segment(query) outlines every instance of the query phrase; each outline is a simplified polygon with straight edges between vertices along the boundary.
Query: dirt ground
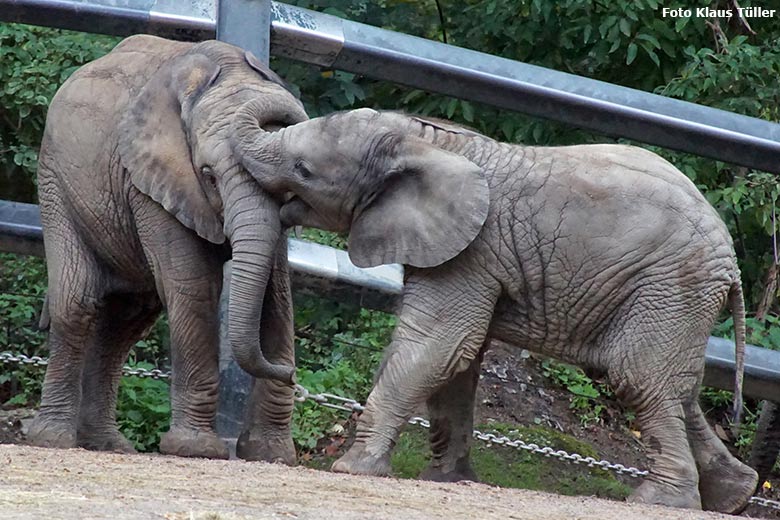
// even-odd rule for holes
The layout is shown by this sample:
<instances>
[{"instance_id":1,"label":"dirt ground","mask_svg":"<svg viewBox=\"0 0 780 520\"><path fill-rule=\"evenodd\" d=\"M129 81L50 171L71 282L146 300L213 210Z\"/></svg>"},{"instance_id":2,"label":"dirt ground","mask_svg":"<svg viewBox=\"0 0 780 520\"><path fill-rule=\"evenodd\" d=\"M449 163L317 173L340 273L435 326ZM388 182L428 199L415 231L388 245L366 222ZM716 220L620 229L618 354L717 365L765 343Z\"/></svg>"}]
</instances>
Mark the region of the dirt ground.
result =
<instances>
[{"instance_id":1,"label":"dirt ground","mask_svg":"<svg viewBox=\"0 0 780 520\"><path fill-rule=\"evenodd\" d=\"M225 520L252 518L351 519L437 519L626 519L726 519L724 515L636 505L582 497L568 497L521 490L504 489L473 483L443 484L419 481L348 476L307 469L240 461L217 461L144 455L125 455L89 452L82 450L54 450L0 444L0 510L4 519L29 519L54 518L63 520L164 518L170 520L200 519Z\"/></svg>"},{"instance_id":2,"label":"dirt ground","mask_svg":"<svg viewBox=\"0 0 780 520\"><path fill-rule=\"evenodd\" d=\"M470 483L440 484L410 480L382 479L338 475L320 471L238 461L191 460L150 455L127 456L74 450L45 450L15 445L23 443L22 419L31 414L29 410L0 410L0 518L103 519L145 518L233 520L247 518L529 518L675 518L730 518L722 515L640 506L585 497L570 497ZM489 424L495 422L523 425L543 425L571 435L594 446L602 458L641 468L647 467L642 444L614 402L609 404L600 423L583 424L582 417L569 408L569 394L552 386L541 370L538 360L497 344L485 357L478 394L476 423ZM744 516L774 518L772 511L751 505ZM621 481L634 487L642 481L624 476Z\"/></svg>"}]
</instances>

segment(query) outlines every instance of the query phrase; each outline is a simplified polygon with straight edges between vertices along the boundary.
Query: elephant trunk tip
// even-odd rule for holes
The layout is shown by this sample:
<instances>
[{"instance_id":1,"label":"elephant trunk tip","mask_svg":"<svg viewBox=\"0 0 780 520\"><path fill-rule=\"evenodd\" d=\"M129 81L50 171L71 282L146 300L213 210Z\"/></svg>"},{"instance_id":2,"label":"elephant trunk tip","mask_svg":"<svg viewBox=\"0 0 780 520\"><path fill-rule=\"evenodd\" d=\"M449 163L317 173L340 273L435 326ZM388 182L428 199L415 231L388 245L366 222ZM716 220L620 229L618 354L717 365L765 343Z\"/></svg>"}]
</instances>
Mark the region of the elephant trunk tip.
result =
<instances>
[{"instance_id":1,"label":"elephant trunk tip","mask_svg":"<svg viewBox=\"0 0 780 520\"><path fill-rule=\"evenodd\" d=\"M297 384L296 371L295 367L281 364L273 364L269 363L267 366L260 370L260 374L256 377L263 377L268 379L272 379L291 386Z\"/></svg>"},{"instance_id":2,"label":"elephant trunk tip","mask_svg":"<svg viewBox=\"0 0 780 520\"><path fill-rule=\"evenodd\" d=\"M262 354L262 349L258 349L252 353L242 346L232 344L234 358L239 366L241 368L252 376L258 378L274 380L284 384L293 385L297 383L295 366L272 363Z\"/></svg>"}]
</instances>

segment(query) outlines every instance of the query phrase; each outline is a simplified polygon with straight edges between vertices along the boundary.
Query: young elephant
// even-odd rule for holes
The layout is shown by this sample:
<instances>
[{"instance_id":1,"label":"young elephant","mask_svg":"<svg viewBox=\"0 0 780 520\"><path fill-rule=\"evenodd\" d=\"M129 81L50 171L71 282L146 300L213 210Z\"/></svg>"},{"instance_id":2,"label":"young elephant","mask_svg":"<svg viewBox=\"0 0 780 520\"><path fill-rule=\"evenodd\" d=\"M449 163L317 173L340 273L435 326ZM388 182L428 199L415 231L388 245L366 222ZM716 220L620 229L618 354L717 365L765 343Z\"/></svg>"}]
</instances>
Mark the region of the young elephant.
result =
<instances>
[{"instance_id":1,"label":"young elephant","mask_svg":"<svg viewBox=\"0 0 780 520\"><path fill-rule=\"evenodd\" d=\"M222 263L232 255L233 262L229 309L229 337L237 360L244 369L258 377L269 376L287 381L257 380L253 395L263 398L252 413L253 423L239 439L238 454L246 458L295 461L289 424L293 403L290 382L293 372L292 318L285 240L280 238L279 205L259 187L234 156L226 138L234 111L250 99L259 104L260 125L276 128L308 119L297 99L281 86L282 80L250 54L223 42L180 43L149 36L135 36L125 40L106 56L81 68L61 87L50 106L40 156L38 176L40 203L49 277L50 355L40 408L27 438L38 446L133 451L116 426L115 403L121 369L130 348L147 331L164 306L170 319L172 373L171 391L172 421L170 430L162 437L160 451L168 454L227 458L227 448L213 431L218 387L218 301L222 283Z\"/></svg>"},{"instance_id":2,"label":"young elephant","mask_svg":"<svg viewBox=\"0 0 780 520\"><path fill-rule=\"evenodd\" d=\"M270 134L258 127L259 107L250 102L237 112L232 138L235 151L252 175L269 191L295 194L281 209L283 223L349 232L349 257L360 267L395 262L407 265L403 304L398 326L360 421L355 444L333 467L336 471L381 475L388 473L390 451L415 406L426 400L437 432L431 436L438 455L427 475L436 478L469 476L468 451L480 351L490 336L607 374L620 400L637 411L651 463L650 474L633 494L631 500L731 512L743 507L756 485L756 473L733 457L709 428L697 401L707 337L719 311L728 301L736 323L739 396L744 352L744 311L739 273L730 236L716 212L683 174L658 156L634 146L600 145L542 148L504 144L444 123L363 109L312 120Z\"/></svg>"}]
</instances>

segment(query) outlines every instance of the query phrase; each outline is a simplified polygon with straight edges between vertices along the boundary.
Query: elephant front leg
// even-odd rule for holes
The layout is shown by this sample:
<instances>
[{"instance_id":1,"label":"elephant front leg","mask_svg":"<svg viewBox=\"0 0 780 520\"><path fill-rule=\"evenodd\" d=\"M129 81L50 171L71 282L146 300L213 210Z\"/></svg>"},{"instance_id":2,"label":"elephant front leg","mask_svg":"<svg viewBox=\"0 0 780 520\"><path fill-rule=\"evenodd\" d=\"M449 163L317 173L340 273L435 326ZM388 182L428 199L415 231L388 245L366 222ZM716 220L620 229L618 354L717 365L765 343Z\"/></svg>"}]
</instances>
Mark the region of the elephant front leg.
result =
<instances>
[{"instance_id":1,"label":"elephant front leg","mask_svg":"<svg viewBox=\"0 0 780 520\"><path fill-rule=\"evenodd\" d=\"M390 455L401 429L412 415L417 406L429 398L457 374L467 371L481 349L500 289L452 272L453 268L445 269L438 268L408 277L399 321L375 385L368 399L365 409L358 422L355 442L348 452L333 465L333 471L357 474L386 475L390 474Z\"/></svg>"},{"instance_id":2,"label":"elephant front leg","mask_svg":"<svg viewBox=\"0 0 780 520\"><path fill-rule=\"evenodd\" d=\"M293 387L270 379L255 379L247 408L245 427L238 439L236 449L238 457L248 460L275 462L291 465L296 463L296 455L291 432L291 423L294 404ZM270 362L291 366L295 364L292 300L287 261L287 240L282 239L278 248L276 262L272 271L264 300L260 331L260 341Z\"/></svg>"},{"instance_id":3,"label":"elephant front leg","mask_svg":"<svg viewBox=\"0 0 780 520\"><path fill-rule=\"evenodd\" d=\"M221 286L220 265L216 262L210 263L208 258L198 262L194 252L188 263L192 270L186 277L181 273L163 274L171 341L171 427L161 438L160 452L169 455L226 459L230 455L227 446L216 434L214 428L217 404L219 375L218 366L218 302ZM188 265L183 260L181 265Z\"/></svg>"},{"instance_id":4,"label":"elephant front leg","mask_svg":"<svg viewBox=\"0 0 780 520\"><path fill-rule=\"evenodd\" d=\"M471 465L470 454L474 425L474 401L479 378L482 357L481 353L465 371L458 374L428 399L427 403L431 425L430 436L432 459L429 465L419 477L423 479L444 482L453 482L465 480L477 481L478 478Z\"/></svg>"}]
</instances>

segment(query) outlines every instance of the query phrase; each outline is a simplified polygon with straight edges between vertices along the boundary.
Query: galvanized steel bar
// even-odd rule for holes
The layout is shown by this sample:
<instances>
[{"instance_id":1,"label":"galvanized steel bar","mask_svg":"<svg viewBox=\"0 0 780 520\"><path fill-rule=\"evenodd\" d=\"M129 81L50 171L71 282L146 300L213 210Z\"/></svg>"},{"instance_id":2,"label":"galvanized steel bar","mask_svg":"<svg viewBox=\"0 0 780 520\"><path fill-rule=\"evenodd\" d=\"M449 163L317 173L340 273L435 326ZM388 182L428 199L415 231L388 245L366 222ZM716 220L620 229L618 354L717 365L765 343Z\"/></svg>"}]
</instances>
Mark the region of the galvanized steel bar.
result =
<instances>
[{"instance_id":1,"label":"galvanized steel bar","mask_svg":"<svg viewBox=\"0 0 780 520\"><path fill-rule=\"evenodd\" d=\"M296 292L305 291L338 301L351 301L366 307L393 312L398 304L403 287L403 268L398 265L388 265L367 269L358 268L351 263L346 252L320 245L291 238L288 252L290 265L293 272L293 286ZM0 251L10 251L43 256L42 237L37 205L0 201ZM760 399L776 400L780 393L780 352L748 345L746 354L745 395ZM734 342L711 336L707 347L705 384L729 390L733 389L734 359ZM27 251L13 248L20 236L29 247Z\"/></svg>"},{"instance_id":2,"label":"galvanized steel bar","mask_svg":"<svg viewBox=\"0 0 780 520\"><path fill-rule=\"evenodd\" d=\"M780 125L665 97L389 31L280 3L272 3L271 53L317 65L340 69L421 89L488 104L562 122L609 135L620 136L762 170L780 173ZM122 35L137 32L148 32L183 38L214 37L213 0L192 0L177 3L173 0L129 0L123 3L134 7L114 7L115 0L95 0L88 2L57 0L0 0L0 20L30 23ZM184 12L170 13L173 5L191 6Z\"/></svg>"},{"instance_id":3,"label":"galvanized steel bar","mask_svg":"<svg viewBox=\"0 0 780 520\"><path fill-rule=\"evenodd\" d=\"M188 41L197 41L214 37L215 29L215 18L213 12L213 0L204 0L205 8L197 8L197 1L191 2L196 8L182 9L185 3L177 0L129 0L122 2L111 0L97 0L88 2L79 0L0 0L0 21L22 23L87 32L120 36L127 36L140 33L153 34L164 37Z\"/></svg>"},{"instance_id":4,"label":"galvanized steel bar","mask_svg":"<svg viewBox=\"0 0 780 520\"><path fill-rule=\"evenodd\" d=\"M216 35L217 39L243 48L250 51L264 63L268 64L270 56L271 1L272 0L217 0L217 16Z\"/></svg>"}]
</instances>

